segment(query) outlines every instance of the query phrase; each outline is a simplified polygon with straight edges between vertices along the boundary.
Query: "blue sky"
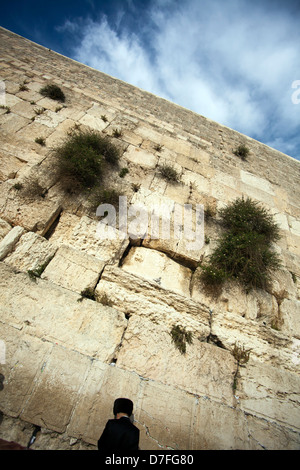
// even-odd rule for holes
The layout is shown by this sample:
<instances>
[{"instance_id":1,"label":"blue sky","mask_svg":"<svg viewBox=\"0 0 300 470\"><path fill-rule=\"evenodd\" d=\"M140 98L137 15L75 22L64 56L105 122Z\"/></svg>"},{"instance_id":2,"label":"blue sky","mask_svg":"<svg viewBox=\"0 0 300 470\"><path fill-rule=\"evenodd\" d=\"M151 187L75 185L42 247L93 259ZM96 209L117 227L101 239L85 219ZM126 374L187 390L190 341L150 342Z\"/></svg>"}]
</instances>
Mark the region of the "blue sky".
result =
<instances>
[{"instance_id":1,"label":"blue sky","mask_svg":"<svg viewBox=\"0 0 300 470\"><path fill-rule=\"evenodd\" d=\"M11 0L1 4L0 24L7 29L67 56L178 104L247 135L300 160L300 0L80 0L67 0L44 2L33 0Z\"/></svg>"}]
</instances>

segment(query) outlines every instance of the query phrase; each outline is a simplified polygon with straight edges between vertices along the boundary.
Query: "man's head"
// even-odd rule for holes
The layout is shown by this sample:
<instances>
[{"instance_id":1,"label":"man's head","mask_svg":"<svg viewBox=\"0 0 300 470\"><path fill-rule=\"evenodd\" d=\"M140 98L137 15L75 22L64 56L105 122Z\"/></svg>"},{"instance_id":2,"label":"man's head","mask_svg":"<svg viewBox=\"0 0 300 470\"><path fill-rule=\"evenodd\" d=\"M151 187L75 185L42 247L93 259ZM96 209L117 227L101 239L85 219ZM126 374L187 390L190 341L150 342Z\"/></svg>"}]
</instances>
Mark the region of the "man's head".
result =
<instances>
[{"instance_id":1,"label":"man's head","mask_svg":"<svg viewBox=\"0 0 300 470\"><path fill-rule=\"evenodd\" d=\"M130 399L124 398L119 398L115 400L113 409L113 413L115 416L119 413L123 413L129 416L130 417L132 413L133 409L133 403Z\"/></svg>"}]
</instances>

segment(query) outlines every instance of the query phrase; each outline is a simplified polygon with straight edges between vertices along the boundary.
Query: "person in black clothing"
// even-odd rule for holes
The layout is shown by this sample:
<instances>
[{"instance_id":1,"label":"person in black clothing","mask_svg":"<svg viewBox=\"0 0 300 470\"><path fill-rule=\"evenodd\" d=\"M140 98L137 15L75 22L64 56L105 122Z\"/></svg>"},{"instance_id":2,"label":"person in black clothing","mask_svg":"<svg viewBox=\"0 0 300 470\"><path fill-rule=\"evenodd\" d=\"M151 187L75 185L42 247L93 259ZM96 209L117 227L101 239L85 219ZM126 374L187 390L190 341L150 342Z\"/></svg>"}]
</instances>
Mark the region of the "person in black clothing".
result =
<instances>
[{"instance_id":1,"label":"person in black clothing","mask_svg":"<svg viewBox=\"0 0 300 470\"><path fill-rule=\"evenodd\" d=\"M98 441L98 450L106 454L113 453L123 453L137 451L139 450L139 429L132 423L130 419L133 409L133 402L126 398L117 398L114 403L113 412L115 419L108 420L101 436Z\"/></svg>"}]
</instances>

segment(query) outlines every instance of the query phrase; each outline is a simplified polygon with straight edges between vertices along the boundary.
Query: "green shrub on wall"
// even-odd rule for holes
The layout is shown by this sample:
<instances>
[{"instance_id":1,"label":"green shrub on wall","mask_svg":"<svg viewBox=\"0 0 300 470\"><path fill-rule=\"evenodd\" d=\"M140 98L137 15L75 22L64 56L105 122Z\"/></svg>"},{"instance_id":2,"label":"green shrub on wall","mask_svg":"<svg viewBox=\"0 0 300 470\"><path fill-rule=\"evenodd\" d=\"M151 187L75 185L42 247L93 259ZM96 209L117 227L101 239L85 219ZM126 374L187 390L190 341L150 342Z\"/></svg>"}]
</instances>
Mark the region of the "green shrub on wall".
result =
<instances>
[{"instance_id":1,"label":"green shrub on wall","mask_svg":"<svg viewBox=\"0 0 300 470\"><path fill-rule=\"evenodd\" d=\"M208 263L201 265L202 269L201 279L207 284L212 285L219 285L227 279L231 278L237 280L248 289L253 287L266 288L270 281L272 272L280 267L280 261L278 255L273 251L272 243L279 240L279 229L272 217L265 208L249 198L239 198L228 206L220 211L221 224L224 229L224 233L220 238L216 248L209 258Z\"/></svg>"},{"instance_id":2,"label":"green shrub on wall","mask_svg":"<svg viewBox=\"0 0 300 470\"><path fill-rule=\"evenodd\" d=\"M105 162L112 164L117 164L119 157L119 151L107 138L94 131L74 131L66 140L62 145L54 149L53 153L57 160L57 164L62 175L73 177L82 187L92 188L96 183L100 181L103 174L104 166Z\"/></svg>"}]
</instances>

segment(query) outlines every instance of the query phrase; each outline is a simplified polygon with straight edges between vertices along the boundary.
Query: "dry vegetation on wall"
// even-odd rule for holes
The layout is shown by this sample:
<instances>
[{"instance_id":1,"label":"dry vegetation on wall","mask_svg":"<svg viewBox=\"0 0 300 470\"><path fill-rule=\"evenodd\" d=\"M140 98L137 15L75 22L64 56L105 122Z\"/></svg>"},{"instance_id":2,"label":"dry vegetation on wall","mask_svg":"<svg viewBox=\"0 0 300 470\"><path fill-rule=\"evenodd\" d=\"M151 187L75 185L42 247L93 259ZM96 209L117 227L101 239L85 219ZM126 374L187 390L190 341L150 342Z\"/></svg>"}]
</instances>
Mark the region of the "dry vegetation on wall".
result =
<instances>
[{"instance_id":1,"label":"dry vegetation on wall","mask_svg":"<svg viewBox=\"0 0 300 470\"><path fill-rule=\"evenodd\" d=\"M247 290L253 288L261 288L266 289L270 281L272 272L280 268L280 259L273 249L272 243L279 240L279 229L272 217L265 208L249 198L239 198L219 212L220 218L220 222L224 230L223 234L218 241L218 245L209 258L208 262L201 264L202 271L201 278L208 285L216 286L221 284L227 279L233 279L241 283Z\"/></svg>"}]
</instances>

